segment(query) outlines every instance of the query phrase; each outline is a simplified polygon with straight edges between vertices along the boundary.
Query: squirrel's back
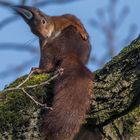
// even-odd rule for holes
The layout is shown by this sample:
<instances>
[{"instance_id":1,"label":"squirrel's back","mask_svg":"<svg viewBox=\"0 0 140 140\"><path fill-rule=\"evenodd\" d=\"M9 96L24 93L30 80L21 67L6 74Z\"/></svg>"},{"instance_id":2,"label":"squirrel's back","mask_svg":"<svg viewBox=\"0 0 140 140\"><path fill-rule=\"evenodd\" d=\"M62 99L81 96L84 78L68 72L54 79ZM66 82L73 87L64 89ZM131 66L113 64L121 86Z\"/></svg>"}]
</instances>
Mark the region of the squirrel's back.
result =
<instances>
[{"instance_id":1,"label":"squirrel's back","mask_svg":"<svg viewBox=\"0 0 140 140\"><path fill-rule=\"evenodd\" d=\"M89 40L83 40L80 35L78 31L77 31L75 27L71 26L70 26L64 30L60 35L51 42L48 42L46 46L45 47L41 47L41 54L40 65L39 67L47 70L48 68L49 70L48 71L54 71L54 70L56 67L56 63L57 63L63 59L63 55L68 56L71 54L69 53L73 54L77 55L77 56L82 63L85 64L88 62L91 50L91 46ZM49 69L50 65L52 68L53 66L52 70Z\"/></svg>"}]
</instances>

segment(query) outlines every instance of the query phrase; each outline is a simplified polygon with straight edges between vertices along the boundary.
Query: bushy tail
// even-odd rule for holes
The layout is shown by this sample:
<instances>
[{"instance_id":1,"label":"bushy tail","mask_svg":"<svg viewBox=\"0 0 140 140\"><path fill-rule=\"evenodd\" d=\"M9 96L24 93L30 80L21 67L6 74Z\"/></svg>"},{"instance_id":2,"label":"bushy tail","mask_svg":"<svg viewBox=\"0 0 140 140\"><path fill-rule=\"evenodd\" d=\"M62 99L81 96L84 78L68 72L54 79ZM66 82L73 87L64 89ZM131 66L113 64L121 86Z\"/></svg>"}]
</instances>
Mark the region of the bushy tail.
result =
<instances>
[{"instance_id":1,"label":"bushy tail","mask_svg":"<svg viewBox=\"0 0 140 140\"><path fill-rule=\"evenodd\" d=\"M91 94L93 85L92 82L91 78L91 74L87 69L87 68L83 66L82 68L71 71L69 68L68 70L64 69L64 74L58 79L57 80L55 84L55 96L53 102L53 110L49 111L45 118L44 125L44 132L45 140L72 140L74 137L78 132L85 118L85 115L90 106Z\"/></svg>"}]
</instances>

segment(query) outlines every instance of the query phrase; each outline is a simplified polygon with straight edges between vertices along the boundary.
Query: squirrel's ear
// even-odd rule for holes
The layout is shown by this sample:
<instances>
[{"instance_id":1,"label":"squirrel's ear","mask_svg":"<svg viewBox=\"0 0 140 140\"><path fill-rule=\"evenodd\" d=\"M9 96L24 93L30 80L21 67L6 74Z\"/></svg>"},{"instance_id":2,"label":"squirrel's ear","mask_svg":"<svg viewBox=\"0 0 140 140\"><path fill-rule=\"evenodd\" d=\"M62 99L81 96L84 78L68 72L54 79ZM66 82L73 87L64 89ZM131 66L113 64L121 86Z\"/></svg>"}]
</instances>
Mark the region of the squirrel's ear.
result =
<instances>
[{"instance_id":1,"label":"squirrel's ear","mask_svg":"<svg viewBox=\"0 0 140 140\"><path fill-rule=\"evenodd\" d=\"M13 9L24 18L28 20L32 19L33 17L33 15L31 11L27 9L26 10L26 6L14 6Z\"/></svg>"}]
</instances>

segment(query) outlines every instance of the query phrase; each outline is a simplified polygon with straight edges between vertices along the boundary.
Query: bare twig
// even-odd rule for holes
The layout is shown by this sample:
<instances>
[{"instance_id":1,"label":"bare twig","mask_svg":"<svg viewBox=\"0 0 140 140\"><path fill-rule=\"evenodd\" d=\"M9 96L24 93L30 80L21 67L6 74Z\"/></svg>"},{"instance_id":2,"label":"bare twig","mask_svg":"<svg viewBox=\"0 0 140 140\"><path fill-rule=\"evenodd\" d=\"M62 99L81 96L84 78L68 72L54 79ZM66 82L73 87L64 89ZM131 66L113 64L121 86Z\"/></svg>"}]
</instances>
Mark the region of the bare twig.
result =
<instances>
[{"instance_id":1,"label":"bare twig","mask_svg":"<svg viewBox=\"0 0 140 140\"><path fill-rule=\"evenodd\" d=\"M33 88L41 86L48 84L50 84L51 81L58 77L59 73L58 73L53 76L48 80L39 84L31 85L30 85L24 88Z\"/></svg>"},{"instance_id":2,"label":"bare twig","mask_svg":"<svg viewBox=\"0 0 140 140\"><path fill-rule=\"evenodd\" d=\"M35 103L40 106L50 110L54 110L53 109L52 107L47 107L47 104L44 104L40 103L33 98L30 94L28 94L27 90L26 92L24 88L22 88L22 91Z\"/></svg>"},{"instance_id":3,"label":"bare twig","mask_svg":"<svg viewBox=\"0 0 140 140\"><path fill-rule=\"evenodd\" d=\"M29 89L41 86L48 84L53 80L58 77L59 73L56 74L46 81L39 84L31 85L24 87L24 88L25 89ZM0 94L8 91L21 90L23 89L23 88L22 89L20 85L18 88L18 85L17 87L9 88L5 89L1 91L0 90ZM29 81L29 78L27 78L31 76L29 76L25 79L27 80L25 81L24 82L22 85L26 82L27 82L28 79Z\"/></svg>"},{"instance_id":4,"label":"bare twig","mask_svg":"<svg viewBox=\"0 0 140 140\"><path fill-rule=\"evenodd\" d=\"M20 87L27 82L33 73L33 71L31 70L26 79L15 88L18 88Z\"/></svg>"},{"instance_id":5,"label":"bare twig","mask_svg":"<svg viewBox=\"0 0 140 140\"><path fill-rule=\"evenodd\" d=\"M44 85L48 84L53 80L59 76L57 75L62 75L64 70L65 69L61 68L57 71L55 72L57 73L48 80L39 84L27 86L25 87L20 87L27 82L33 73L33 71L31 71L25 80L17 86L12 88L5 89L1 91L0 90L0 94L8 91L20 90L24 91L25 94L25 91L27 95L28 94L25 90L25 89L29 89ZM51 109L49 108L45 106L45 108ZM29 97L31 98L30 95Z\"/></svg>"},{"instance_id":6,"label":"bare twig","mask_svg":"<svg viewBox=\"0 0 140 140\"><path fill-rule=\"evenodd\" d=\"M4 90L0 92L0 94L8 91L21 90L33 101L38 105L43 107L47 109L53 110L53 108L51 107L47 107L47 104L44 104L40 103L33 98L25 89L28 89L33 88L39 86L45 85L48 84L57 77L59 76L57 75L62 75L64 70L62 67L61 69L60 69L57 71L55 72L57 73L48 80L39 84L28 86L24 87L20 87L23 85L27 82L33 73L33 71L31 71L25 80L17 86L13 88L4 89Z\"/></svg>"}]
</instances>

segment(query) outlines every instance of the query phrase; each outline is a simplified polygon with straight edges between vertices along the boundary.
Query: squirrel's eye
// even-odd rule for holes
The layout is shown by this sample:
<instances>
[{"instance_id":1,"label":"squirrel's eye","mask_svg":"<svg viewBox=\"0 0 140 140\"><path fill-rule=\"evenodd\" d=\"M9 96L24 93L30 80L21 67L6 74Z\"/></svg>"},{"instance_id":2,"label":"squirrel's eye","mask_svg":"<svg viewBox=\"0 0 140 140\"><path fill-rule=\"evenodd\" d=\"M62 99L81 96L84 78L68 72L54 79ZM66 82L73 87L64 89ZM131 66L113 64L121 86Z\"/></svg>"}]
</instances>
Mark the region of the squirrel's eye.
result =
<instances>
[{"instance_id":1,"label":"squirrel's eye","mask_svg":"<svg viewBox=\"0 0 140 140\"><path fill-rule=\"evenodd\" d=\"M46 22L43 18L42 20L42 24L45 24Z\"/></svg>"}]
</instances>

